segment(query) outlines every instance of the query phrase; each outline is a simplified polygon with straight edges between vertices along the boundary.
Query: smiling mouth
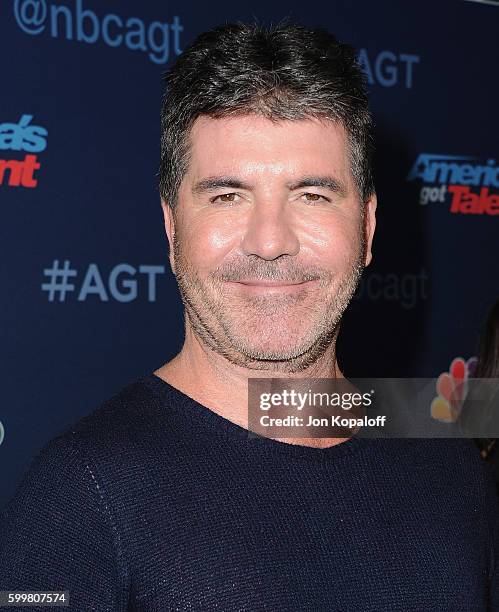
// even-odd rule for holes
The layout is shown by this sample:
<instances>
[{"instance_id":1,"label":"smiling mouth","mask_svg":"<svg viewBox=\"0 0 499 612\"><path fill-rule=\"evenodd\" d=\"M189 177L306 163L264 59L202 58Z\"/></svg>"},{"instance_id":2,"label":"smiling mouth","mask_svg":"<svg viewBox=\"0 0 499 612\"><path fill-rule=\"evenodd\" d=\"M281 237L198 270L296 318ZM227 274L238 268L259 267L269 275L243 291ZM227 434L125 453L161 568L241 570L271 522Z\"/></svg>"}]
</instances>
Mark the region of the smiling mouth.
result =
<instances>
[{"instance_id":1,"label":"smiling mouth","mask_svg":"<svg viewBox=\"0 0 499 612\"><path fill-rule=\"evenodd\" d=\"M256 292L278 292L287 291L289 292L301 290L318 282L318 279L315 279L298 282L293 282L280 280L260 279L253 280L230 281L232 282L230 284L236 285L247 291Z\"/></svg>"},{"instance_id":2,"label":"smiling mouth","mask_svg":"<svg viewBox=\"0 0 499 612\"><path fill-rule=\"evenodd\" d=\"M272 286L289 286L293 285L302 284L309 281L292 282L280 280L262 279L256 279L254 280L247 280L235 281L241 284L249 285Z\"/></svg>"}]
</instances>

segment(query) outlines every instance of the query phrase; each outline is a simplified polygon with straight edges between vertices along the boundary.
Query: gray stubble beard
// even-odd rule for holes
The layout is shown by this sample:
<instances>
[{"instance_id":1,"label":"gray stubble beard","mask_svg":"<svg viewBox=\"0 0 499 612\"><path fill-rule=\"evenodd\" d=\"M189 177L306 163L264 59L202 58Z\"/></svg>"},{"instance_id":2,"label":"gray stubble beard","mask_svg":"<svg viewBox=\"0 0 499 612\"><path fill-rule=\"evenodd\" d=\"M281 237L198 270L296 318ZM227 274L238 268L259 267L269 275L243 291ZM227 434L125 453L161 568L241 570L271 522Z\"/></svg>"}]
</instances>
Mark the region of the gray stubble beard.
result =
<instances>
[{"instance_id":1,"label":"gray stubble beard","mask_svg":"<svg viewBox=\"0 0 499 612\"><path fill-rule=\"evenodd\" d=\"M340 283L332 306L321 319L311 335L317 338L303 350L270 355L249 349L244 344L231 337L230 326L225 324L215 301L209 300L196 271L191 269L185 259L175 232L173 246L176 276L185 310L186 318L185 325L190 324L195 334L204 345L233 364L242 367L257 370L267 370L279 373L296 373L307 369L313 365L326 351L330 350L329 358L334 365L336 354L336 341L343 313L352 299L364 269L366 242L364 232L364 224L362 218L361 229L361 241L356 260L349 273ZM213 329L213 320L225 335L225 339ZM203 303L207 305L206 317L199 306ZM210 312L216 313L210 316Z\"/></svg>"}]
</instances>

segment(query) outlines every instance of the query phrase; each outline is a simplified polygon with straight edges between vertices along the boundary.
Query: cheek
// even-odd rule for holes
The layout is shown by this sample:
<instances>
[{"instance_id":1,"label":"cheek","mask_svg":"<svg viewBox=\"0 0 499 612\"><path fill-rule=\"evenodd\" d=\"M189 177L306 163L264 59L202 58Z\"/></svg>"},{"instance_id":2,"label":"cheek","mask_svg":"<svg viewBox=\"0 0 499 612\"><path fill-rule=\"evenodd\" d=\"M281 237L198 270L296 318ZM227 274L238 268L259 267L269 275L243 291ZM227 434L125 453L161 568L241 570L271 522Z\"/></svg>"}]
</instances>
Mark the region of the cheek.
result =
<instances>
[{"instance_id":1,"label":"cheek","mask_svg":"<svg viewBox=\"0 0 499 612\"><path fill-rule=\"evenodd\" d=\"M340 216L330 216L326 219L322 219L322 222L308 225L306 236L302 243L302 247L307 245L308 249L302 248L302 250L309 250L320 262L325 267L330 267L333 269L339 269L349 266L353 260L356 260L360 246L360 227L357 220L350 218L344 218Z\"/></svg>"},{"instance_id":2,"label":"cheek","mask_svg":"<svg viewBox=\"0 0 499 612\"><path fill-rule=\"evenodd\" d=\"M237 238L238 234L234 224L220 219L212 219L206 217L203 219L199 218L187 223L181 236L182 244L186 245L184 252L189 261L198 271L202 276L204 272L209 272L221 264L229 252L233 250L238 241Z\"/></svg>"}]
</instances>

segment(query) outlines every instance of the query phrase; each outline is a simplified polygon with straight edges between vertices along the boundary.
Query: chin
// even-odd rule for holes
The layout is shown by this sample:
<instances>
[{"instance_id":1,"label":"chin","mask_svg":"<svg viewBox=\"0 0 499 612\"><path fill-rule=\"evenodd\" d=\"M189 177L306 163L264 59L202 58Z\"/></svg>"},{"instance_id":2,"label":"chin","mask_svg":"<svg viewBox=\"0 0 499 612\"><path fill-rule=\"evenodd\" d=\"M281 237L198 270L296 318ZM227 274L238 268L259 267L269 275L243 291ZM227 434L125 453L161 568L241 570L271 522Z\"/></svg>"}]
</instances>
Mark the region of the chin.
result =
<instances>
[{"instance_id":1,"label":"chin","mask_svg":"<svg viewBox=\"0 0 499 612\"><path fill-rule=\"evenodd\" d=\"M308 347L303 341L299 342L294 341L289 335L287 338L279 342L273 341L249 344L244 342L239 344L244 354L249 357L255 359L263 360L280 361L292 359L304 353Z\"/></svg>"}]
</instances>

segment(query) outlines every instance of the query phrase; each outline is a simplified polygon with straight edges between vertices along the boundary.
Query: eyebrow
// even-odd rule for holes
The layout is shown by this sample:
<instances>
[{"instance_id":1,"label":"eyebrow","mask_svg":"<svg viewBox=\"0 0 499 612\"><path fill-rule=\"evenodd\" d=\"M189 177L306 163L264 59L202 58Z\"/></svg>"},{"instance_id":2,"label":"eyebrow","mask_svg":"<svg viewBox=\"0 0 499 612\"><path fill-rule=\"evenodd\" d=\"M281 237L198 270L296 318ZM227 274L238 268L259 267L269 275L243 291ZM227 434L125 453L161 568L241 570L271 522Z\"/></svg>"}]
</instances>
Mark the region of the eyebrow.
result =
<instances>
[{"instance_id":1,"label":"eyebrow","mask_svg":"<svg viewBox=\"0 0 499 612\"><path fill-rule=\"evenodd\" d=\"M305 187L319 187L324 188L342 197L346 197L348 191L345 184L342 181L331 176L307 176L293 182L288 182L286 185L290 191L296 190ZM242 189L252 191L252 185L241 180L235 177L227 176L210 176L195 183L192 188L192 193L198 195L221 188Z\"/></svg>"}]
</instances>

